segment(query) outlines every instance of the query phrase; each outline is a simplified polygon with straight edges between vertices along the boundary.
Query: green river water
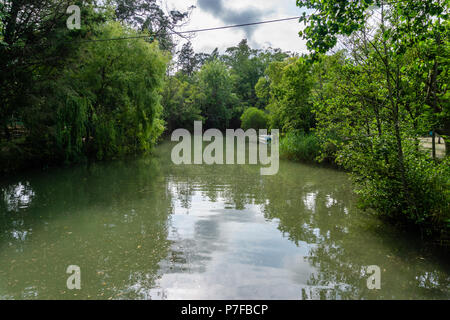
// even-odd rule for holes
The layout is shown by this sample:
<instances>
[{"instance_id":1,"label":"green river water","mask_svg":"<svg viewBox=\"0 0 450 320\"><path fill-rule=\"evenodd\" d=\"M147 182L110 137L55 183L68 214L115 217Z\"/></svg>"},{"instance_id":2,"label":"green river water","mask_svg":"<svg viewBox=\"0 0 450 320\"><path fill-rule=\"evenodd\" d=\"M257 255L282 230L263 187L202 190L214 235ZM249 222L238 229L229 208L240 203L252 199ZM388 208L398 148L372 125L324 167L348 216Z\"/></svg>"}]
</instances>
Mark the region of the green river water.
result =
<instances>
[{"instance_id":1,"label":"green river water","mask_svg":"<svg viewBox=\"0 0 450 320\"><path fill-rule=\"evenodd\" d=\"M276 176L261 176L257 165L173 165L170 156L172 144L166 142L158 147L153 156L21 174L1 180L0 217L0 299L449 299L450 268L444 248L436 249L395 229L366 212L359 211L347 174L336 170L283 161ZM81 271L81 290L69 290L66 285L68 265L78 265ZM368 290L366 266L377 265L381 271L381 290Z\"/></svg>"}]
</instances>

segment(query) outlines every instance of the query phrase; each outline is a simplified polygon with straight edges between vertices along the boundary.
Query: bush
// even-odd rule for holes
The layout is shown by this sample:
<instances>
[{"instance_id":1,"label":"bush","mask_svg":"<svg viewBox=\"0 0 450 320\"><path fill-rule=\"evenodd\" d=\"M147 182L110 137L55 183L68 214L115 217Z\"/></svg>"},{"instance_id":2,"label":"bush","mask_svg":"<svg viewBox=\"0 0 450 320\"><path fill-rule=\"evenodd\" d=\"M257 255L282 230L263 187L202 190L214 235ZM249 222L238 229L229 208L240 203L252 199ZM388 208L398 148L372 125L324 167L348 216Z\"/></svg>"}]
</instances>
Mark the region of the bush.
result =
<instances>
[{"instance_id":1,"label":"bush","mask_svg":"<svg viewBox=\"0 0 450 320\"><path fill-rule=\"evenodd\" d=\"M244 130L251 129L267 129L268 118L264 111L261 110L254 107L249 107L251 108L246 109L244 113L242 114L241 119L241 126Z\"/></svg>"},{"instance_id":2,"label":"bush","mask_svg":"<svg viewBox=\"0 0 450 320\"><path fill-rule=\"evenodd\" d=\"M411 225L416 225L428 233L438 233L442 238L447 238L449 234L450 212L450 158L446 158L443 162L437 163L424 154L422 155L409 155L405 156L406 168L406 177L408 188L408 194L404 194L400 178L390 169L386 175L370 174L363 176L357 176L356 192L360 195L360 201L364 208L372 208L382 215L392 220L402 222Z\"/></svg>"},{"instance_id":3,"label":"bush","mask_svg":"<svg viewBox=\"0 0 450 320\"><path fill-rule=\"evenodd\" d=\"M280 149L281 157L296 161L316 161L316 160L320 153L320 145L319 140L316 135L312 134L305 134L302 132L288 132L285 137L282 137L280 143Z\"/></svg>"}]
</instances>

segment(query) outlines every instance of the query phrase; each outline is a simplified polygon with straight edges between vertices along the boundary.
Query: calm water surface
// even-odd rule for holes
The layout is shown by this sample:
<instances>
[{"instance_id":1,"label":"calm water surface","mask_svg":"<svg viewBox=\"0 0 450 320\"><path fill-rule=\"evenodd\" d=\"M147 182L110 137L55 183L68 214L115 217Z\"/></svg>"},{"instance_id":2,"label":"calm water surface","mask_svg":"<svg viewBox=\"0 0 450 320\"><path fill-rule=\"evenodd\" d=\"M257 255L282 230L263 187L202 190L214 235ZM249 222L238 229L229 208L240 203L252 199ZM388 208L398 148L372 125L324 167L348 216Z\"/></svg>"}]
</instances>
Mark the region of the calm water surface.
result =
<instances>
[{"instance_id":1,"label":"calm water surface","mask_svg":"<svg viewBox=\"0 0 450 320\"><path fill-rule=\"evenodd\" d=\"M208 166L204 165L174 166L170 159L171 144L163 143L152 157L52 170L42 173L29 173L3 180L0 185L0 299L411 299L449 299L450 273L448 257L443 249L437 251L394 230L368 213L358 210L347 174L335 170L281 161L279 174L261 177L258 166ZM368 290L365 266L376 265L381 268L381 290ZM81 267L81 290L68 290L66 269L70 264Z\"/></svg>"}]
</instances>

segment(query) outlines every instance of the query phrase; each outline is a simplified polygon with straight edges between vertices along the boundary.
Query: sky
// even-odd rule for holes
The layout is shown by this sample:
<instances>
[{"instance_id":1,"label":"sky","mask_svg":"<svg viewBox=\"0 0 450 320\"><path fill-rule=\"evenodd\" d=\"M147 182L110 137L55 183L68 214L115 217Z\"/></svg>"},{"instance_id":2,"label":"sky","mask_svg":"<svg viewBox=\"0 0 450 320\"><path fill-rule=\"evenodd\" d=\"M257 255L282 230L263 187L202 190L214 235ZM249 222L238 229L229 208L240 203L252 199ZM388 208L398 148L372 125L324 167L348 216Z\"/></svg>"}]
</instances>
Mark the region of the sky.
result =
<instances>
[{"instance_id":1,"label":"sky","mask_svg":"<svg viewBox=\"0 0 450 320\"><path fill-rule=\"evenodd\" d=\"M190 30L231 25L300 16L305 10L295 6L295 0L166 0L167 8L183 11L193 5L197 8L193 10L189 23L179 30ZM203 32L199 32L191 41L195 51L209 53L217 47L222 53L227 48L238 44L245 37L252 48L260 49L271 47L299 53L306 53L305 41L300 38L298 32L304 27L297 19L260 25Z\"/></svg>"}]
</instances>

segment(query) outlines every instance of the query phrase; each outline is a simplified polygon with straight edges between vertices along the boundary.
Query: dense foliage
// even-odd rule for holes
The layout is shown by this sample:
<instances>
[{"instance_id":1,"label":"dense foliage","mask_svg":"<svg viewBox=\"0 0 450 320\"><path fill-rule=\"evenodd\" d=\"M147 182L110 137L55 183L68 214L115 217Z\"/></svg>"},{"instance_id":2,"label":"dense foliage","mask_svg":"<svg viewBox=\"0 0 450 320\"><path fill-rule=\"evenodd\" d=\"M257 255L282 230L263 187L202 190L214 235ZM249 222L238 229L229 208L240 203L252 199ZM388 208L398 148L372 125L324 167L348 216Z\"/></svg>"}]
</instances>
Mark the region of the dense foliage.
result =
<instances>
[{"instance_id":1,"label":"dense foliage","mask_svg":"<svg viewBox=\"0 0 450 320\"><path fill-rule=\"evenodd\" d=\"M161 43L143 38L120 41L103 41L112 38L131 38L143 35L142 31L154 31L155 25L129 26L127 19L143 12L152 17L154 25L159 18L159 30L170 28L187 16L183 14L176 19L167 18L178 13L172 11L168 17L155 5L143 8L136 3L124 7L111 2L111 6L102 6L95 1L80 1L76 3L81 9L81 29L69 29L66 24L69 15L66 11L73 1L51 1L11 0L2 2L0 6L0 97L1 101L0 120L0 163L3 171L31 165L81 161L88 158L106 159L122 154L148 152L164 129L161 118L160 91L165 73L169 55L160 50ZM160 36L159 39L168 43L170 38Z\"/></svg>"},{"instance_id":2,"label":"dense foliage","mask_svg":"<svg viewBox=\"0 0 450 320\"><path fill-rule=\"evenodd\" d=\"M150 44L142 40L128 42L122 41L108 42L107 46L101 42L94 42L86 45L82 53L85 58L82 66L67 71L64 81L71 80L67 87L69 97L58 97L56 103L64 103L55 108L58 112L57 129L58 144L67 156L74 154L83 154L83 138L89 137L84 146L88 153L92 153L99 159L110 158L116 155L145 152L149 150L163 130L159 92L162 84L166 66L166 58L158 48L156 43ZM100 31L102 37L111 38L135 36L136 32L122 27L117 23L111 23L102 27ZM75 117L73 112L79 112Z\"/></svg>"},{"instance_id":3,"label":"dense foliage","mask_svg":"<svg viewBox=\"0 0 450 320\"><path fill-rule=\"evenodd\" d=\"M315 162L317 158L320 154L320 143L318 139L314 133L306 134L303 132L295 131L291 131L286 133L285 137L282 138L280 144L280 151L283 157L291 160L296 161Z\"/></svg>"},{"instance_id":4,"label":"dense foliage","mask_svg":"<svg viewBox=\"0 0 450 320\"><path fill-rule=\"evenodd\" d=\"M216 128L221 129L241 127L241 117L244 111L251 107L262 109L266 108L267 98L258 96L258 85L266 74L266 70L272 62L281 62L293 54L272 48L261 50L251 49L244 38L236 47L229 47L224 54L219 54L217 49L210 53L195 53L188 41L178 53L177 67L174 73L166 76L166 85L163 91L164 116L169 134L173 129L180 128L192 129L194 120L202 120L206 128Z\"/></svg>"},{"instance_id":5,"label":"dense foliage","mask_svg":"<svg viewBox=\"0 0 450 320\"><path fill-rule=\"evenodd\" d=\"M450 150L449 103L448 85L449 41L448 5L443 1L426 0L389 2L368 0L349 2L334 0L298 0L296 4L317 10L312 14L301 19L308 25L302 34L308 41L308 46L313 52L310 61L314 61L315 77L314 93L311 97L317 124L316 134L322 140L324 156L329 156L331 151L336 162L353 173L356 189L363 205L391 218L442 232L449 232L446 226L450 220L450 195L449 191L450 173L448 155ZM447 155L446 159L437 159L435 133L439 133L445 139ZM428 136L431 131L433 152L423 150L420 138ZM339 46L343 51L325 56L320 54L329 52L338 42L340 38Z\"/></svg>"},{"instance_id":6,"label":"dense foliage","mask_svg":"<svg viewBox=\"0 0 450 320\"><path fill-rule=\"evenodd\" d=\"M251 129L267 129L268 119L267 115L266 114L263 110L258 109L254 107L249 107L251 108L246 109L242 115L241 118L241 126L244 130Z\"/></svg>"}]
</instances>

